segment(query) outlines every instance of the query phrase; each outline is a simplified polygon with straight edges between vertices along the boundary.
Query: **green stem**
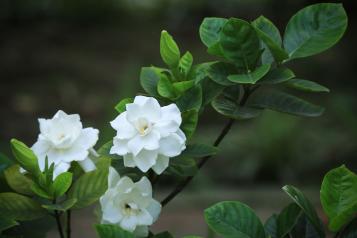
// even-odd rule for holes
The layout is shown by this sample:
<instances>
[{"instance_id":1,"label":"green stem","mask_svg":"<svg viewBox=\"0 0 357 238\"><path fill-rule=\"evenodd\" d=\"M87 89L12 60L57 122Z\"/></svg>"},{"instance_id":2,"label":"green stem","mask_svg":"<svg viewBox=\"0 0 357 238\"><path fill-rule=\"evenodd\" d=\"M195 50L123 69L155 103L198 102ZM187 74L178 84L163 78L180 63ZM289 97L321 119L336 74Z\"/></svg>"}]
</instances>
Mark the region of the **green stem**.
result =
<instances>
[{"instance_id":1,"label":"green stem","mask_svg":"<svg viewBox=\"0 0 357 238\"><path fill-rule=\"evenodd\" d=\"M71 236L71 212L70 208L67 212L67 223L66 230L67 238L70 238Z\"/></svg>"}]
</instances>

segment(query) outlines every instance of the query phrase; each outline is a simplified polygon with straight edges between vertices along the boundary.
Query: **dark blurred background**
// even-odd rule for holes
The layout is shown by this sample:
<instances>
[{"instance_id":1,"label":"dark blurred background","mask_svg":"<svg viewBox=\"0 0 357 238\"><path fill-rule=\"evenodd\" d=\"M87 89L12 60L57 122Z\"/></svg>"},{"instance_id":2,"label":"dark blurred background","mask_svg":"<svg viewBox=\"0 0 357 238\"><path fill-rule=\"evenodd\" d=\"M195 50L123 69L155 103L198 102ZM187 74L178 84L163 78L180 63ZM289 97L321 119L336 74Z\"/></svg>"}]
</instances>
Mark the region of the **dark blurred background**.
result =
<instances>
[{"instance_id":1,"label":"dark blurred background","mask_svg":"<svg viewBox=\"0 0 357 238\"><path fill-rule=\"evenodd\" d=\"M284 27L292 15L305 6L318 2L302 0L287 1L275 0L55 0L0 0L0 152L10 157L9 140L15 137L31 145L36 139L39 130L37 118L42 117L49 118L59 109L72 113L79 113L86 127L91 126L101 130L99 145L111 139L114 134L108 123L116 116L114 106L121 98L133 96L140 90L139 81L140 67L150 65L164 66L159 53L160 30L165 29L171 33L178 43L182 52L188 50L192 52L195 63L211 60L199 38L198 31L202 19L209 16L236 17L252 21L262 14L271 19L283 33ZM240 199L259 211L263 218L272 211L278 211L286 200L279 188L285 184L293 184L312 191L310 198L318 202L318 190L323 176L329 169L344 163L352 170L357 171L357 91L357 58L356 54L357 30L357 2L352 0L342 1L349 17L349 26L341 42L328 51L314 57L293 61L290 65L298 77L315 81L330 88L332 93L306 97L326 107L326 113L320 118L301 118L268 111L260 118L247 122L238 122L222 145L222 152L208 164L194 182L178 200L173 202L163 214L164 218L157 226L157 230L174 229L177 234L205 234L201 208L222 199ZM225 120L210 108L201 116L199 128L194 140L211 143L219 132ZM170 184L162 182L164 188L161 197ZM181 222L182 226L177 226L177 222Z\"/></svg>"}]
</instances>

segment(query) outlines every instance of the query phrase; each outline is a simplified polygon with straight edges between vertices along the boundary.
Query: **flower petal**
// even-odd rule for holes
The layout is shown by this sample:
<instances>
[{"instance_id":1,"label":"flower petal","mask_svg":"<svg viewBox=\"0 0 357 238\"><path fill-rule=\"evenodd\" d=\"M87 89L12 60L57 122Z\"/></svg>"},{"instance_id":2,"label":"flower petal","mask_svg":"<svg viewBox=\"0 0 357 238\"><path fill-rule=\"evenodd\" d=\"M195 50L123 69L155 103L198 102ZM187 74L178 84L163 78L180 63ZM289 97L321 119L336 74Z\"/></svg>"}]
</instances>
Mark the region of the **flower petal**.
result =
<instances>
[{"instance_id":1,"label":"flower petal","mask_svg":"<svg viewBox=\"0 0 357 238\"><path fill-rule=\"evenodd\" d=\"M142 150L138 155L133 158L137 167L143 172L147 172L156 162L157 157L158 155L158 151L156 150L151 151L149 150Z\"/></svg>"},{"instance_id":2,"label":"flower petal","mask_svg":"<svg viewBox=\"0 0 357 238\"><path fill-rule=\"evenodd\" d=\"M119 174L114 167L110 166L109 168L108 181L108 187L109 189L115 187L119 181L120 180L120 176Z\"/></svg>"},{"instance_id":3,"label":"flower petal","mask_svg":"<svg viewBox=\"0 0 357 238\"><path fill-rule=\"evenodd\" d=\"M151 183L148 179L148 178L144 176L137 182L135 184L138 189L143 196L147 196L152 197L152 187Z\"/></svg>"},{"instance_id":4,"label":"flower petal","mask_svg":"<svg viewBox=\"0 0 357 238\"><path fill-rule=\"evenodd\" d=\"M154 170L156 174L160 174L168 167L169 163L169 157L159 154L155 164L152 168Z\"/></svg>"},{"instance_id":5,"label":"flower petal","mask_svg":"<svg viewBox=\"0 0 357 238\"><path fill-rule=\"evenodd\" d=\"M134 158L133 160L133 155L131 154L127 154L123 156L124 162L124 166L127 167L133 167L137 166L135 164Z\"/></svg>"},{"instance_id":6,"label":"flower petal","mask_svg":"<svg viewBox=\"0 0 357 238\"><path fill-rule=\"evenodd\" d=\"M149 212L145 209L141 209L141 213L140 211L137 215L137 225L152 225L153 223L153 218Z\"/></svg>"},{"instance_id":7,"label":"flower petal","mask_svg":"<svg viewBox=\"0 0 357 238\"><path fill-rule=\"evenodd\" d=\"M83 160L87 158L89 154L89 151L85 149L74 147L73 147L69 149L57 149L53 148L49 150L47 154L49 161L49 162L53 162L56 164L62 161L66 162L79 161Z\"/></svg>"},{"instance_id":8,"label":"flower petal","mask_svg":"<svg viewBox=\"0 0 357 238\"><path fill-rule=\"evenodd\" d=\"M93 147L96 143L98 140L99 130L90 127L88 128L84 128L81 132L79 136L76 141L75 141L73 146L80 147L84 149L89 149Z\"/></svg>"},{"instance_id":9,"label":"flower petal","mask_svg":"<svg viewBox=\"0 0 357 238\"><path fill-rule=\"evenodd\" d=\"M155 150L159 148L159 146L160 134L154 131L151 131L151 132L144 136L138 135L140 134L137 135L132 139L128 142L128 147L129 149L133 154L135 156L141 151L144 149L149 150Z\"/></svg>"},{"instance_id":10,"label":"flower petal","mask_svg":"<svg viewBox=\"0 0 357 238\"><path fill-rule=\"evenodd\" d=\"M110 154L124 155L130 152L127 146L128 140L124 139L120 139L116 137L114 137L113 140L113 145L110 150Z\"/></svg>"},{"instance_id":11,"label":"flower petal","mask_svg":"<svg viewBox=\"0 0 357 238\"><path fill-rule=\"evenodd\" d=\"M94 163L90 158L88 158L84 159L86 160L78 161L78 163L86 173L87 172L93 171L97 168L96 167Z\"/></svg>"},{"instance_id":12,"label":"flower petal","mask_svg":"<svg viewBox=\"0 0 357 238\"><path fill-rule=\"evenodd\" d=\"M169 157L173 157L177 156L181 153L185 146L184 147L184 143L182 139L178 134L174 133L173 133L168 136L160 140L160 146L159 153Z\"/></svg>"},{"instance_id":13,"label":"flower petal","mask_svg":"<svg viewBox=\"0 0 357 238\"><path fill-rule=\"evenodd\" d=\"M64 172L67 172L70 167L70 164L62 162L60 163L56 165L55 165L53 173L53 179L54 179L60 174Z\"/></svg>"},{"instance_id":14,"label":"flower petal","mask_svg":"<svg viewBox=\"0 0 357 238\"><path fill-rule=\"evenodd\" d=\"M116 189L122 193L127 193L131 192L134 186L134 183L129 177L125 176L121 178L118 182L116 186Z\"/></svg>"},{"instance_id":15,"label":"flower petal","mask_svg":"<svg viewBox=\"0 0 357 238\"><path fill-rule=\"evenodd\" d=\"M145 209L149 212L153 219L153 223L154 222L158 219L159 215L161 212L161 208L162 208L161 204L157 201L153 199L152 200L149 205L149 206Z\"/></svg>"},{"instance_id":16,"label":"flower petal","mask_svg":"<svg viewBox=\"0 0 357 238\"><path fill-rule=\"evenodd\" d=\"M176 104L171 104L166 106L165 106L161 108L162 116L161 115L161 120L166 121L173 121L177 123L179 125L181 125L182 121L181 113L179 109Z\"/></svg>"},{"instance_id":17,"label":"flower petal","mask_svg":"<svg viewBox=\"0 0 357 238\"><path fill-rule=\"evenodd\" d=\"M129 139L136 135L137 133L136 129L128 122L127 117L127 112L122 112L124 113L119 114L114 120L110 122L111 126L116 130L117 130L117 134L116 137L120 139Z\"/></svg>"},{"instance_id":18,"label":"flower petal","mask_svg":"<svg viewBox=\"0 0 357 238\"><path fill-rule=\"evenodd\" d=\"M39 139L38 140L31 148L34 153L37 157L38 158L39 166L41 171L44 171L45 165L45 161L46 155L48 151L50 148L50 143L46 140L42 139L39 135Z\"/></svg>"}]
</instances>

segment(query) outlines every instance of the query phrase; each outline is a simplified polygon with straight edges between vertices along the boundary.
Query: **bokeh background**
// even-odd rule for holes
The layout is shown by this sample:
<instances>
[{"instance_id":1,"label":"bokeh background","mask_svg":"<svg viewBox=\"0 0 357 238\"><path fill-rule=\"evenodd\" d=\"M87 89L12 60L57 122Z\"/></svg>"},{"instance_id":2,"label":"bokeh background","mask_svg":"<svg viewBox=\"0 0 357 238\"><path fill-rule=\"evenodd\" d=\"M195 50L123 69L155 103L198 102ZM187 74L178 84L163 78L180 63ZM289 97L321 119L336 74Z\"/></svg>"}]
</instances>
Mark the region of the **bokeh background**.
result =
<instances>
[{"instance_id":1,"label":"bokeh background","mask_svg":"<svg viewBox=\"0 0 357 238\"><path fill-rule=\"evenodd\" d=\"M10 138L17 138L31 145L36 139L38 132L37 117L49 118L59 109L72 113L79 113L85 126L97 127L101 132L99 145L111 139L114 134L108 123L116 116L114 107L121 98L133 96L141 91L139 83L140 67L152 65L163 66L159 52L160 31L165 29L173 35L182 51L191 50L196 64L213 58L209 56L199 38L198 31L202 18L211 16L234 17L253 20L262 14L271 19L282 32L290 17L301 8L319 1L295 0L288 1L274 0L70 0L0 0L0 148L1 156L10 156L9 142ZM357 171L357 79L357 54L356 50L357 34L357 2L352 0L342 1L349 17L349 26L341 42L328 51L314 57L293 61L290 65L298 77L315 81L330 88L332 93L315 96L305 95L315 102L326 107L326 113L320 118L301 118L268 111L260 118L247 122L238 122L222 144L220 154L210 161L188 188L162 212L162 217L154 227L154 231L171 230L178 236L192 234L206 235L207 229L204 223L202 209L223 199L243 201L256 210L264 220L271 212L278 212L289 199L280 189L285 183L300 186L317 205L318 210L319 188L323 175L330 169L344 163L352 170ZM225 120L209 108L200 119L200 125L194 140L210 144L219 132ZM75 213L74 237L95 237L91 224L94 220L91 210ZM161 181L156 197L162 197L174 184L169 181ZM47 237L56 237L55 232L49 232Z\"/></svg>"}]
</instances>

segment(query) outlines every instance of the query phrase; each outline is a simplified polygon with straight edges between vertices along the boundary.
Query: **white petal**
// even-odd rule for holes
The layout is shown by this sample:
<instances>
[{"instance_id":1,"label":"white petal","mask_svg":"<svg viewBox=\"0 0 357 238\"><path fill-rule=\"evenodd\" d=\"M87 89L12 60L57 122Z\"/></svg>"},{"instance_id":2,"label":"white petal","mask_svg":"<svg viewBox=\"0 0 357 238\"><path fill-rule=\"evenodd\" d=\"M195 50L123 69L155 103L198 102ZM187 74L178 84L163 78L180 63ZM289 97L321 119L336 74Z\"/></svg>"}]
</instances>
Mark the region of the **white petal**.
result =
<instances>
[{"instance_id":1,"label":"white petal","mask_svg":"<svg viewBox=\"0 0 357 238\"><path fill-rule=\"evenodd\" d=\"M135 185L134 184L134 183L129 177L125 176L123 177L119 180L119 181L116 186L116 189L122 193L127 193L131 192Z\"/></svg>"},{"instance_id":2,"label":"white petal","mask_svg":"<svg viewBox=\"0 0 357 238\"><path fill-rule=\"evenodd\" d=\"M123 156L124 162L124 166L127 167L134 167L136 166L134 161L133 159L133 155L131 154L127 154Z\"/></svg>"},{"instance_id":3,"label":"white petal","mask_svg":"<svg viewBox=\"0 0 357 238\"><path fill-rule=\"evenodd\" d=\"M49 142L39 137L38 141L31 147L32 150L37 157L38 159L40 170L43 171L45 166L45 161L46 155L49 149L50 149L50 146Z\"/></svg>"},{"instance_id":4,"label":"white petal","mask_svg":"<svg viewBox=\"0 0 357 238\"><path fill-rule=\"evenodd\" d=\"M140 134L137 135L132 139L128 142L128 147L129 149L133 154L135 156L141 151L144 149L149 150L155 150L159 148L159 146L160 134L154 131L151 131L151 132L144 136L138 135Z\"/></svg>"},{"instance_id":5,"label":"white petal","mask_svg":"<svg viewBox=\"0 0 357 238\"><path fill-rule=\"evenodd\" d=\"M122 218L123 217L119 210L115 207L114 201L114 197L116 194L114 190L110 189L100 198L101 209L102 211L102 223L109 223L114 224L119 222Z\"/></svg>"},{"instance_id":6,"label":"white petal","mask_svg":"<svg viewBox=\"0 0 357 238\"><path fill-rule=\"evenodd\" d=\"M73 146L79 147L87 150L91 148L95 145L98 140L99 130L92 128L84 128L81 132L79 136L76 141L75 141Z\"/></svg>"},{"instance_id":7,"label":"white petal","mask_svg":"<svg viewBox=\"0 0 357 238\"><path fill-rule=\"evenodd\" d=\"M148 226L137 226L133 233L135 233L133 234L137 237L148 237L149 233L149 229Z\"/></svg>"},{"instance_id":8,"label":"white petal","mask_svg":"<svg viewBox=\"0 0 357 238\"><path fill-rule=\"evenodd\" d=\"M159 154L155 164L152 168L155 172L156 174L160 174L168 167L169 163L169 157L162 155Z\"/></svg>"},{"instance_id":9,"label":"white petal","mask_svg":"<svg viewBox=\"0 0 357 238\"><path fill-rule=\"evenodd\" d=\"M60 174L64 172L67 172L70 167L70 164L62 162L60 163L56 165L55 165L53 173L53 179L54 179Z\"/></svg>"},{"instance_id":10,"label":"white petal","mask_svg":"<svg viewBox=\"0 0 357 238\"><path fill-rule=\"evenodd\" d=\"M137 214L137 225L152 225L153 223L153 218L149 212L145 209L141 209L141 212Z\"/></svg>"},{"instance_id":11,"label":"white petal","mask_svg":"<svg viewBox=\"0 0 357 238\"><path fill-rule=\"evenodd\" d=\"M133 103L128 103L130 104L126 104L126 117L127 121L132 122L130 123L134 123L141 117L143 117L142 110L142 108L143 106Z\"/></svg>"},{"instance_id":12,"label":"white petal","mask_svg":"<svg viewBox=\"0 0 357 238\"><path fill-rule=\"evenodd\" d=\"M94 171L96 168L95 164L93 162L90 158L88 158L82 161L78 161L78 163L82 168L85 172L87 172Z\"/></svg>"},{"instance_id":13,"label":"white petal","mask_svg":"<svg viewBox=\"0 0 357 238\"><path fill-rule=\"evenodd\" d=\"M109 167L108 182L108 188L112 188L116 186L120 179L120 175L119 174L116 170L116 169L111 166Z\"/></svg>"},{"instance_id":14,"label":"white petal","mask_svg":"<svg viewBox=\"0 0 357 238\"><path fill-rule=\"evenodd\" d=\"M113 140L113 145L110 150L110 154L124 155L130 152L127 146L128 142L128 140L124 139L120 139L116 137L114 137Z\"/></svg>"},{"instance_id":15,"label":"white petal","mask_svg":"<svg viewBox=\"0 0 357 238\"><path fill-rule=\"evenodd\" d=\"M156 122L160 120L161 116L161 109L160 105L156 99L152 97L150 97L145 103L142 107L142 113L143 117L148 119L148 120L152 122Z\"/></svg>"},{"instance_id":16,"label":"white petal","mask_svg":"<svg viewBox=\"0 0 357 238\"><path fill-rule=\"evenodd\" d=\"M176 104L170 104L170 105L162 107L161 110L162 113L161 120L168 121L173 121L177 123L179 125L181 125L182 121L181 113L179 109Z\"/></svg>"},{"instance_id":17,"label":"white petal","mask_svg":"<svg viewBox=\"0 0 357 238\"><path fill-rule=\"evenodd\" d=\"M149 180L144 175L139 181L134 184L136 184L136 188L138 188L138 189L143 196L147 196L152 197L152 186Z\"/></svg>"},{"instance_id":18,"label":"white petal","mask_svg":"<svg viewBox=\"0 0 357 238\"><path fill-rule=\"evenodd\" d=\"M143 150L136 156L134 156L134 159L135 163L139 169L143 172L147 172L156 162L157 157L158 155L158 151L156 150L151 151L147 150Z\"/></svg>"},{"instance_id":19,"label":"white petal","mask_svg":"<svg viewBox=\"0 0 357 238\"><path fill-rule=\"evenodd\" d=\"M134 231L137 225L137 217L135 216L127 216L123 217L123 218L120 223L121 228L123 228L125 230L132 232Z\"/></svg>"},{"instance_id":20,"label":"white petal","mask_svg":"<svg viewBox=\"0 0 357 238\"><path fill-rule=\"evenodd\" d=\"M137 133L136 129L127 121L127 112L124 112L119 115L111 122L110 123L112 127L116 130L117 130L117 134L116 137L118 137L120 139L129 139L136 135Z\"/></svg>"},{"instance_id":21,"label":"white petal","mask_svg":"<svg viewBox=\"0 0 357 238\"><path fill-rule=\"evenodd\" d=\"M139 95L140 96L136 96L134 99L134 103L141 106L145 104L150 97L143 96Z\"/></svg>"},{"instance_id":22,"label":"white petal","mask_svg":"<svg viewBox=\"0 0 357 238\"><path fill-rule=\"evenodd\" d=\"M53 148L49 150L47 155L49 160L49 162L53 162L56 164L62 161L66 162L79 161L83 160L87 158L89 154L89 151L85 149L83 149L79 147L73 147L69 149L57 149Z\"/></svg>"},{"instance_id":23,"label":"white petal","mask_svg":"<svg viewBox=\"0 0 357 238\"><path fill-rule=\"evenodd\" d=\"M174 157L180 154L183 148L183 144L184 145L181 137L175 133L173 133L168 136L160 140L160 146L159 153L169 157Z\"/></svg>"},{"instance_id":24,"label":"white petal","mask_svg":"<svg viewBox=\"0 0 357 238\"><path fill-rule=\"evenodd\" d=\"M175 133L179 128L179 123L178 125L175 121L163 120L155 124L154 123L153 130L157 130L160 133L161 137L165 137L172 133Z\"/></svg>"},{"instance_id":25,"label":"white petal","mask_svg":"<svg viewBox=\"0 0 357 238\"><path fill-rule=\"evenodd\" d=\"M153 223L154 222L158 219L159 215L161 212L161 208L162 208L161 204L157 201L153 199L152 200L149 205L149 206L145 209L149 212L153 219Z\"/></svg>"}]
</instances>

